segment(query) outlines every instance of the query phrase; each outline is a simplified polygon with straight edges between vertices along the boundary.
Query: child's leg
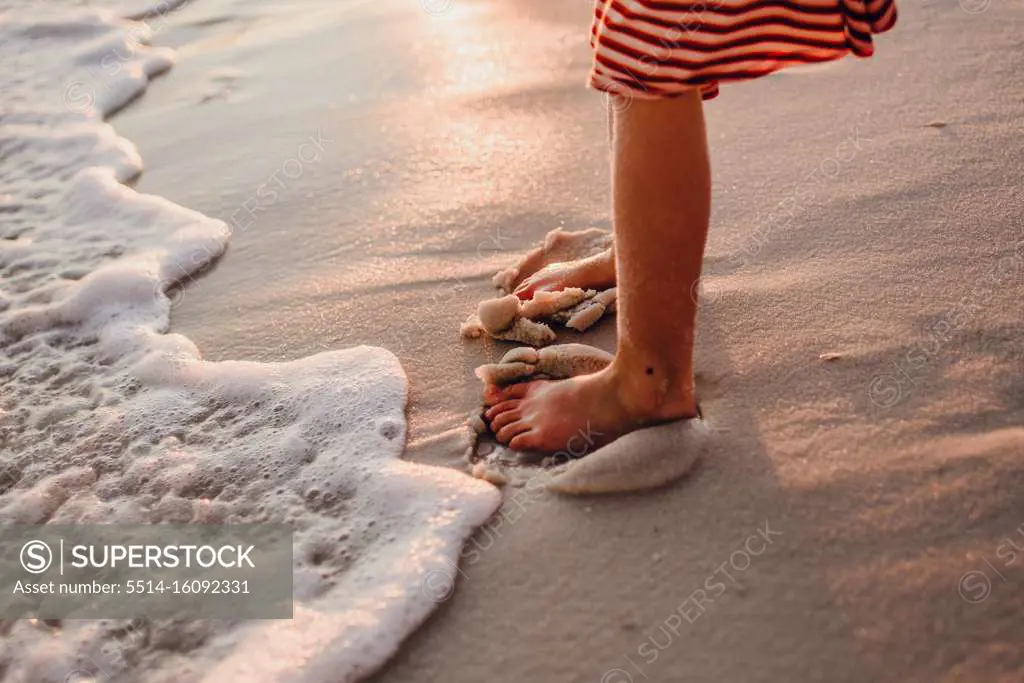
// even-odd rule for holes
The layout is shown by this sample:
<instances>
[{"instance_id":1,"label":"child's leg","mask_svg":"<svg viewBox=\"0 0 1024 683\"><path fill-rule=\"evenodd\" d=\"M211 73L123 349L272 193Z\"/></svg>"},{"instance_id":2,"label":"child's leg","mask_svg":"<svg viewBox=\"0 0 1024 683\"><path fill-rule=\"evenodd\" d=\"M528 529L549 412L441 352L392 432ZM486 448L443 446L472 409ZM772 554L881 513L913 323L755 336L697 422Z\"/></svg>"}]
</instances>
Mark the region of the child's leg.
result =
<instances>
[{"instance_id":1,"label":"child's leg","mask_svg":"<svg viewBox=\"0 0 1024 683\"><path fill-rule=\"evenodd\" d=\"M583 433L604 442L652 421L695 416L692 363L696 306L694 295L699 278L710 213L710 174L701 97L694 89L675 99L634 101L615 114L613 150L613 213L618 282L618 347L615 362L602 372L555 382L533 382L489 391L489 402L496 403L486 414L499 440L515 448L553 452L566 449L568 440Z\"/></svg>"}]
</instances>

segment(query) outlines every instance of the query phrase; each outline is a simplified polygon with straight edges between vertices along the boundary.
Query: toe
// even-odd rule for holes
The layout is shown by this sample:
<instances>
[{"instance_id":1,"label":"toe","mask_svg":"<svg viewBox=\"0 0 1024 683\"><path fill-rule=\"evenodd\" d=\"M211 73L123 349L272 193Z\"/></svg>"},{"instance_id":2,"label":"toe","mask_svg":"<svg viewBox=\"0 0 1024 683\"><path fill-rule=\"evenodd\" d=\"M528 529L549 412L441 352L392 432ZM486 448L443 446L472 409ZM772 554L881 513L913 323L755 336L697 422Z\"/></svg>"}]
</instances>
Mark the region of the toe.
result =
<instances>
[{"instance_id":1,"label":"toe","mask_svg":"<svg viewBox=\"0 0 1024 683\"><path fill-rule=\"evenodd\" d=\"M509 444L513 437L523 432L530 430L531 426L526 422L522 420L518 420L504 426L501 430L496 433L496 437L499 442L505 444Z\"/></svg>"},{"instance_id":2,"label":"toe","mask_svg":"<svg viewBox=\"0 0 1024 683\"><path fill-rule=\"evenodd\" d=\"M485 406L493 406L501 401L501 389L503 388L493 384L485 384L482 400Z\"/></svg>"},{"instance_id":3,"label":"toe","mask_svg":"<svg viewBox=\"0 0 1024 683\"><path fill-rule=\"evenodd\" d=\"M518 289L514 292L520 299L525 301L531 299L540 292L555 292L565 289L566 285L560 280L546 279L540 281L525 283Z\"/></svg>"},{"instance_id":4,"label":"toe","mask_svg":"<svg viewBox=\"0 0 1024 683\"><path fill-rule=\"evenodd\" d=\"M521 418L521 411L514 409L510 409L498 414L490 423L491 430L496 433L498 432L507 425L520 420Z\"/></svg>"},{"instance_id":5,"label":"toe","mask_svg":"<svg viewBox=\"0 0 1024 683\"><path fill-rule=\"evenodd\" d=\"M495 385L488 385L485 390L484 395L484 401L486 405L495 405L503 401L523 398L527 393L530 386L526 383L518 383L502 387Z\"/></svg>"},{"instance_id":6,"label":"toe","mask_svg":"<svg viewBox=\"0 0 1024 683\"><path fill-rule=\"evenodd\" d=\"M484 413L484 417L488 422L494 419L498 416L508 411L513 410L519 406L522 401L519 399L500 402L494 405Z\"/></svg>"},{"instance_id":7,"label":"toe","mask_svg":"<svg viewBox=\"0 0 1024 683\"><path fill-rule=\"evenodd\" d=\"M522 283L515 289L513 293L522 300L528 300L533 297L535 285L531 282L527 281Z\"/></svg>"},{"instance_id":8,"label":"toe","mask_svg":"<svg viewBox=\"0 0 1024 683\"><path fill-rule=\"evenodd\" d=\"M518 434L511 439L507 445L514 450L524 451L537 450L536 439L536 432L532 430L528 430Z\"/></svg>"}]
</instances>

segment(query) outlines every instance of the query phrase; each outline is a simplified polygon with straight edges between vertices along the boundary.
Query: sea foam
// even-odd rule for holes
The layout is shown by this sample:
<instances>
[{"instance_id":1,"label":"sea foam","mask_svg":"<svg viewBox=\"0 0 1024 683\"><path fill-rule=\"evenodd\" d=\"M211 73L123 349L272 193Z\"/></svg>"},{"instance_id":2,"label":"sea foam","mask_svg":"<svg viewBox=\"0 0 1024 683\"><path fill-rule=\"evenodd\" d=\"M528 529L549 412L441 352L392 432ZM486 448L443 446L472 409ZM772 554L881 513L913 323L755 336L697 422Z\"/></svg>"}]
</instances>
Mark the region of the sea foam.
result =
<instances>
[{"instance_id":1,"label":"sea foam","mask_svg":"<svg viewBox=\"0 0 1024 683\"><path fill-rule=\"evenodd\" d=\"M396 358L384 349L365 347L324 353L286 363L206 362L190 339L168 332L172 292L184 285L225 252L230 234L225 223L124 186L143 170L134 145L118 136L104 119L142 93L150 78L173 65L173 53L148 45L151 27L182 2L135 3L119 15L75 4L17 0L0 14L0 277L0 523L289 523L295 530L295 619L275 622L21 621L5 625L0 660L5 681L37 683L95 680L182 681L350 681L378 668L449 591L461 545L501 502L495 488L453 471L404 463L406 378Z\"/></svg>"}]
</instances>

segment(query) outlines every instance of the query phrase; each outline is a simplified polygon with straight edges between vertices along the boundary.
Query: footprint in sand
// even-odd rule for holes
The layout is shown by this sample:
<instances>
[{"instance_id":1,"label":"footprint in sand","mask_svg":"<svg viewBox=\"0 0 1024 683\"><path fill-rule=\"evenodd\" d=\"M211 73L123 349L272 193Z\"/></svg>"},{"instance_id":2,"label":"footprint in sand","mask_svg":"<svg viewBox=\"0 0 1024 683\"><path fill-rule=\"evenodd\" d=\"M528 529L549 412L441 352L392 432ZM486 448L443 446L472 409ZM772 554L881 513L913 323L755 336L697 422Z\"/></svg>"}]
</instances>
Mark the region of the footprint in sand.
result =
<instances>
[{"instance_id":1,"label":"footprint in sand","mask_svg":"<svg viewBox=\"0 0 1024 683\"><path fill-rule=\"evenodd\" d=\"M208 75L209 82L200 99L200 104L205 104L215 100L221 100L227 102L238 101L236 93L238 83L245 74L240 70L228 68L212 70Z\"/></svg>"}]
</instances>

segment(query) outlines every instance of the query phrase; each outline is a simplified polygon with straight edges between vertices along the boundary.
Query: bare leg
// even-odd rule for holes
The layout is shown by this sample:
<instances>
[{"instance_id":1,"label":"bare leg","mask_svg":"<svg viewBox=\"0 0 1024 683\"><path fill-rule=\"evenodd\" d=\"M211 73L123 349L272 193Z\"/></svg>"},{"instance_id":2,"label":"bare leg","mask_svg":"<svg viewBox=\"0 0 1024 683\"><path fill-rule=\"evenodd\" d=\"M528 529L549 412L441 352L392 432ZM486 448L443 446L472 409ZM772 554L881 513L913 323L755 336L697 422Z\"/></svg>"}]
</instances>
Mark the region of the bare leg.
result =
<instances>
[{"instance_id":1,"label":"bare leg","mask_svg":"<svg viewBox=\"0 0 1024 683\"><path fill-rule=\"evenodd\" d=\"M580 434L598 435L593 440L599 444L652 422L692 417L697 413L693 390L693 351L696 305L693 294L700 273L710 214L710 172L701 98L696 90L675 99L635 101L615 114L613 144L613 211L618 292L618 346L615 361L603 371L562 381L525 383L504 388L489 387L485 398L493 405L486 415L499 440L517 449L553 452L566 449L568 440Z\"/></svg>"}]
</instances>

